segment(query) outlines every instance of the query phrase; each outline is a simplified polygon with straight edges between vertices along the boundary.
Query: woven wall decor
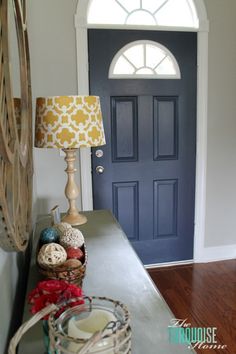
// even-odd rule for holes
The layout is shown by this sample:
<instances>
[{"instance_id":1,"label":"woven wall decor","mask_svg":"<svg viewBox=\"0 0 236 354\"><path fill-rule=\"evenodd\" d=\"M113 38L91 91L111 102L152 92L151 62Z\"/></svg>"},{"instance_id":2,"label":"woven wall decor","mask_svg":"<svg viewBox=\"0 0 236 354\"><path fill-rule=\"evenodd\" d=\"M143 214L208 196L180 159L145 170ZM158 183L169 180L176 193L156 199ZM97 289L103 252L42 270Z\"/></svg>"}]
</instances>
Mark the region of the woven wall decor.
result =
<instances>
[{"instance_id":1,"label":"woven wall decor","mask_svg":"<svg viewBox=\"0 0 236 354\"><path fill-rule=\"evenodd\" d=\"M7 251L22 251L26 248L31 230L32 183L33 168L32 167L32 107L28 41L26 25L26 7L25 0L0 0L0 111L0 247ZM10 50L10 31L13 24L16 28L18 49L19 55L19 77L20 97L14 97L13 91ZM16 22L10 23L9 18L10 9L11 9Z\"/></svg>"}]
</instances>

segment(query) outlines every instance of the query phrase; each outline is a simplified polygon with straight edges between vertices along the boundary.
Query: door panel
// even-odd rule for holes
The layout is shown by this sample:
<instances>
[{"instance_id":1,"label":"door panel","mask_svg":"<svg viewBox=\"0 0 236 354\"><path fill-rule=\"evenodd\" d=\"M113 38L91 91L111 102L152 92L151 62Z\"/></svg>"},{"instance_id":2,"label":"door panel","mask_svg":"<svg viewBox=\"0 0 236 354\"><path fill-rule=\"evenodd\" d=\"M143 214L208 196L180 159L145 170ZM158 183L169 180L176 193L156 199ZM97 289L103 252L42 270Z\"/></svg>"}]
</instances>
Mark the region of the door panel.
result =
<instances>
[{"instance_id":1,"label":"door panel","mask_svg":"<svg viewBox=\"0 0 236 354\"><path fill-rule=\"evenodd\" d=\"M138 209L139 211L138 204L139 203L138 196L138 190L139 190L137 181L133 182L127 182L113 183L112 187L113 189L113 211L116 216L121 224L121 225L125 225L126 229L126 234L128 238L132 241L138 241L138 226L139 222L138 221L139 216Z\"/></svg>"},{"instance_id":2,"label":"door panel","mask_svg":"<svg viewBox=\"0 0 236 354\"><path fill-rule=\"evenodd\" d=\"M112 162L124 162L137 161L138 157L138 136L137 97L111 97L111 130L112 140L111 144L112 152Z\"/></svg>"},{"instance_id":3,"label":"door panel","mask_svg":"<svg viewBox=\"0 0 236 354\"><path fill-rule=\"evenodd\" d=\"M178 97L154 97L154 108L153 119L154 127L153 131L154 153L154 160L158 160L177 159L178 157L178 106L177 108L178 101Z\"/></svg>"},{"instance_id":4,"label":"door panel","mask_svg":"<svg viewBox=\"0 0 236 354\"><path fill-rule=\"evenodd\" d=\"M178 180L155 180L154 183L154 188L153 192L154 198L154 238L164 237L168 236L172 236L177 237L177 222L178 202L177 197L178 199Z\"/></svg>"},{"instance_id":5,"label":"door panel","mask_svg":"<svg viewBox=\"0 0 236 354\"><path fill-rule=\"evenodd\" d=\"M100 158L96 157L94 148L92 159L93 173L94 209L109 209L113 211L140 257L145 264L178 260L191 259L193 254L195 174L196 96L196 33L108 30L89 30L90 88L91 94L99 95L101 100L106 138L107 144L102 148L104 155ZM167 79L156 80L140 79L108 79L108 73L110 64L115 54L125 45L133 41L142 39L153 40L162 44L171 51L177 60L181 71L181 80ZM94 169L99 165L104 166L104 173L98 175Z\"/></svg>"}]
</instances>

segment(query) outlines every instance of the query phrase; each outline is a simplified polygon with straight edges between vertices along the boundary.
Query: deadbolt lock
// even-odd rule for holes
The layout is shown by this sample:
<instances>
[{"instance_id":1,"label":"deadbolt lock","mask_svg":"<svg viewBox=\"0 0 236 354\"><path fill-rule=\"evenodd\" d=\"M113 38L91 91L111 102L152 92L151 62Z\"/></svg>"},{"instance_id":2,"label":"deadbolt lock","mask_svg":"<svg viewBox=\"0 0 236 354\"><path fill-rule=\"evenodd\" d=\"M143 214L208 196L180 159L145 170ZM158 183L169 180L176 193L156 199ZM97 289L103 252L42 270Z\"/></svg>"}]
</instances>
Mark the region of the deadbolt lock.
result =
<instances>
[{"instance_id":1,"label":"deadbolt lock","mask_svg":"<svg viewBox=\"0 0 236 354\"><path fill-rule=\"evenodd\" d=\"M103 157L103 153L104 155L103 150L99 149L98 150L97 149L95 153L96 157L100 158Z\"/></svg>"}]
</instances>

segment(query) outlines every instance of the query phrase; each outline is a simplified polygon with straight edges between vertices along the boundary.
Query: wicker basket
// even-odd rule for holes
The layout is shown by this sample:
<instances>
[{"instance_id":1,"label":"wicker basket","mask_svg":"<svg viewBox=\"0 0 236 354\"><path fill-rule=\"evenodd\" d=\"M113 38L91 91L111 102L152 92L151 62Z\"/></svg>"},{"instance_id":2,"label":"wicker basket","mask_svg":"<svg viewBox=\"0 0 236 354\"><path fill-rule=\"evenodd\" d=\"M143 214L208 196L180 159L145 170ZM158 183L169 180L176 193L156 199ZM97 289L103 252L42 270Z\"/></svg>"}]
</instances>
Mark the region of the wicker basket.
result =
<instances>
[{"instance_id":1,"label":"wicker basket","mask_svg":"<svg viewBox=\"0 0 236 354\"><path fill-rule=\"evenodd\" d=\"M72 267L68 268L66 265L63 269L63 265L58 266L60 267L49 268L43 267L37 262L37 258L36 258L36 262L40 273L44 275L46 277L50 279L65 280L71 283L75 284L79 286L82 286L83 279L85 275L87 262L88 258L87 249L85 245L85 243L81 248L84 254L83 258L81 259L82 265L78 267ZM37 257L38 253L37 251L36 256ZM39 252L39 248L38 246L38 250Z\"/></svg>"}]
</instances>

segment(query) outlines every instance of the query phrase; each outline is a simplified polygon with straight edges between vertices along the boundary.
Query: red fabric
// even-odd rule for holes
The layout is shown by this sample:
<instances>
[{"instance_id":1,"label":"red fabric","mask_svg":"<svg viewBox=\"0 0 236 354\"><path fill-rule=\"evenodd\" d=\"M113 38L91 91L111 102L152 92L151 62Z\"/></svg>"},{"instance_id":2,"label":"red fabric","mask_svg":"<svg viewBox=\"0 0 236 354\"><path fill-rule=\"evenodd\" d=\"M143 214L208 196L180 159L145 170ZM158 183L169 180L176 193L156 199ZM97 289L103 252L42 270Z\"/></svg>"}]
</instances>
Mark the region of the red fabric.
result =
<instances>
[{"instance_id":1,"label":"red fabric","mask_svg":"<svg viewBox=\"0 0 236 354\"><path fill-rule=\"evenodd\" d=\"M38 312L48 305L53 303L56 304L67 301L74 298L81 298L81 299L68 303L67 305L61 308L57 314L58 317L66 308L75 306L84 303L83 298L83 293L81 288L75 285L62 280L46 280L38 283L36 287L29 293L28 298L28 302L32 305L30 310L33 315ZM47 316L45 319L49 318Z\"/></svg>"}]
</instances>

